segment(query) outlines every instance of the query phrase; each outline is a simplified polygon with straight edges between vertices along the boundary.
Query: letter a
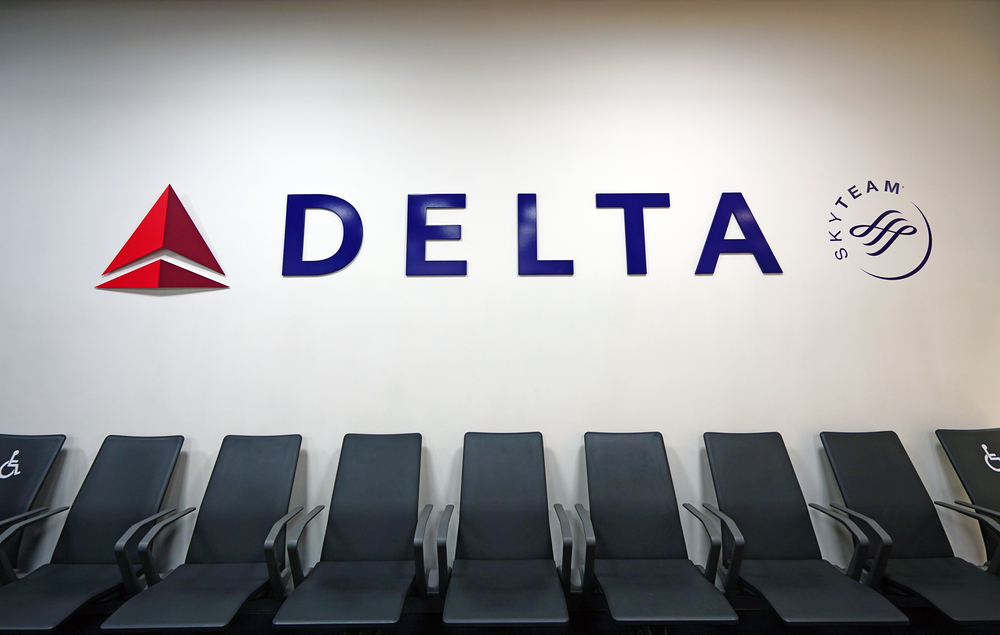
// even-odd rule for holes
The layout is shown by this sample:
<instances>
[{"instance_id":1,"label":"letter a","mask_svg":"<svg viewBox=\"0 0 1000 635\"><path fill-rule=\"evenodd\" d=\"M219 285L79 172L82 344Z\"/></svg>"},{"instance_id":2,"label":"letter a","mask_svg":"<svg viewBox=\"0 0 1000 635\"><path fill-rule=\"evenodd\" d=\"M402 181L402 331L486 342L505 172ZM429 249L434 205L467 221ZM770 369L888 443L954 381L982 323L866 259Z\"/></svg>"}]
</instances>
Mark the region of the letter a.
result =
<instances>
[{"instance_id":1,"label":"letter a","mask_svg":"<svg viewBox=\"0 0 1000 635\"><path fill-rule=\"evenodd\" d=\"M753 254L761 271L766 274L783 273L741 192L735 193L723 193L707 236L701 257L697 265L696 274L714 274L720 254ZM744 236L742 239L725 239L731 216L734 216Z\"/></svg>"}]
</instances>

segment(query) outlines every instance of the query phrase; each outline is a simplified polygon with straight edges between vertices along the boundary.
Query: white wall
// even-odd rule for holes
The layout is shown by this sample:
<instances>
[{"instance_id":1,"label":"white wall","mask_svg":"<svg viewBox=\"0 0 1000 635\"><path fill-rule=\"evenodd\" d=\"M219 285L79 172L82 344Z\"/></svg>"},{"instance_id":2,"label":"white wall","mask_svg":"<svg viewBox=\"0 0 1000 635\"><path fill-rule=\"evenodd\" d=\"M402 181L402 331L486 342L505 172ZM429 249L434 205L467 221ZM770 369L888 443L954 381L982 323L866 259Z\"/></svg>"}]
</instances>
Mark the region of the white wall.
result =
<instances>
[{"instance_id":1,"label":"white wall","mask_svg":"<svg viewBox=\"0 0 1000 635\"><path fill-rule=\"evenodd\" d=\"M701 435L705 431L781 431L808 501L829 501L835 488L817 437L820 430L897 430L934 498L964 496L932 433L936 427L995 427L1000 419L998 314L1000 121L1000 5L996 2L547 2L461 3L154 2L4 4L0 14L0 422L8 433L64 432L69 437L51 502L70 503L104 435L181 433L187 438L171 501L198 505L223 435L298 432L304 436L298 503L327 504L343 433L421 431L425 448L423 498L438 510L458 497L462 436L465 431L543 431L552 502L585 501L581 435L587 431L662 430L680 501L713 500ZM158 295L95 290L102 272L167 184L172 184L226 271L227 291ZM868 180L901 182L905 199L921 206L935 234L928 266L910 279L890 283L863 275L856 260L835 261L826 233L835 198ZM327 193L350 200L364 219L364 248L347 270L317 279L281 278L285 198L294 193ZM431 212L431 223L461 222L462 241L429 245L430 258L468 260L466 278L410 279L404 275L407 194L466 192L467 210ZM751 256L724 255L714 276L693 275L720 193L742 191L785 273L763 276ZM673 206L646 212L648 276L626 276L622 213L594 207L597 192L670 192ZM517 277L516 194L538 193L540 258L575 260L574 277ZM983 549L975 524L943 516L959 555L978 561ZM842 563L846 538L821 518L815 520L826 556ZM318 258L336 247L320 222L310 234L310 253ZM49 557L58 520L31 551L36 566ZM700 561L704 543L694 519L684 518L689 544ZM318 558L323 520L311 528L309 551ZM177 540L170 557L178 562L187 540Z\"/></svg>"}]
</instances>

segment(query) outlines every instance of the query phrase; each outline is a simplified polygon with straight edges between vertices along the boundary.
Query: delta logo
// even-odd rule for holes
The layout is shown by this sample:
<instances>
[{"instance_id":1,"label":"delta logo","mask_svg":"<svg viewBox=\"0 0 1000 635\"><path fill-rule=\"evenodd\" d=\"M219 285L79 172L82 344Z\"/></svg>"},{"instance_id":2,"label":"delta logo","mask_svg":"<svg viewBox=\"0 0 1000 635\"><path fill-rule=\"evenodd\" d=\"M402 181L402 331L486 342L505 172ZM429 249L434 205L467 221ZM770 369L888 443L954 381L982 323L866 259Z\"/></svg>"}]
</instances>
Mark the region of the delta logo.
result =
<instances>
[{"instance_id":1,"label":"delta logo","mask_svg":"<svg viewBox=\"0 0 1000 635\"><path fill-rule=\"evenodd\" d=\"M165 259L161 256L169 255L190 261L225 276L224 272L172 187L169 184L112 261L102 275L107 276L149 257L156 258L144 265L128 270L95 287L101 289L210 289L229 288L223 284Z\"/></svg>"}]
</instances>

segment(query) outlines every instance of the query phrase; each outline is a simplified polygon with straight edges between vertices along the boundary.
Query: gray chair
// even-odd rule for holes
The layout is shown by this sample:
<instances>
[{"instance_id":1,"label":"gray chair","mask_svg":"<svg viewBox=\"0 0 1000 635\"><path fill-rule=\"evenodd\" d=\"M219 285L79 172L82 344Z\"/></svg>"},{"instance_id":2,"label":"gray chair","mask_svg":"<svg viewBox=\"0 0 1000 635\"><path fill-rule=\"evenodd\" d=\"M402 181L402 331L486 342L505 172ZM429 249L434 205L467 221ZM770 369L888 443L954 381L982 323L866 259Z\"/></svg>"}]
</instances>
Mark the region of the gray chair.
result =
<instances>
[{"instance_id":1,"label":"gray chair","mask_svg":"<svg viewBox=\"0 0 1000 635\"><path fill-rule=\"evenodd\" d=\"M934 504L977 519L1000 536L1000 525L993 519L966 508L943 502L933 503L897 435L892 431L861 433L822 433L821 438L846 506L842 508L868 533L873 549L870 569L872 578L898 591L921 597L954 622L964 624L999 624L1000 619L1000 559L995 555L986 571L955 556Z\"/></svg>"},{"instance_id":2,"label":"gray chair","mask_svg":"<svg viewBox=\"0 0 1000 635\"><path fill-rule=\"evenodd\" d=\"M38 568L17 582L0 587L0 632L23 631L48 631L54 629L86 603L122 591L122 580L115 554L116 541L131 525L149 526L168 511L157 513L176 463L183 441L181 436L157 437L108 436L104 441L70 509L49 563ZM21 528L67 509L63 507L30 518L9 527L0 540ZM134 556L136 546L134 541L125 546Z\"/></svg>"},{"instance_id":3,"label":"gray chair","mask_svg":"<svg viewBox=\"0 0 1000 635\"><path fill-rule=\"evenodd\" d=\"M302 529L324 506L315 507L290 533L288 549L295 587L274 617L273 623L276 628L388 626L399 621L405 597L413 588L420 597L426 596L427 582L423 553L424 536L432 505L426 505L418 516L418 507L422 438L416 433L392 435L347 434L344 438L333 491L321 559L307 576L302 566L299 545Z\"/></svg>"},{"instance_id":4,"label":"gray chair","mask_svg":"<svg viewBox=\"0 0 1000 635\"><path fill-rule=\"evenodd\" d=\"M38 493L66 439L65 435L11 435L1 434L0 439L0 514L0 533L14 524L47 511L48 507L32 508ZM18 554L23 531L17 531L4 540L0 549L0 584L7 584L18 579Z\"/></svg>"},{"instance_id":5,"label":"gray chair","mask_svg":"<svg viewBox=\"0 0 1000 635\"><path fill-rule=\"evenodd\" d=\"M443 622L450 625L517 626L567 623L568 615L565 596L569 591L572 542L567 516L561 505L555 506L561 529L563 545L562 566L558 570L554 561L549 522L542 436L539 432L524 433L466 433L464 445L459 520L454 565L449 571L446 544L454 505L447 506L440 520L438 538L438 560L441 594L445 597Z\"/></svg>"},{"instance_id":6,"label":"gray chair","mask_svg":"<svg viewBox=\"0 0 1000 635\"><path fill-rule=\"evenodd\" d=\"M857 525L841 514L815 504L809 505L841 523L851 531L857 543L851 562L844 573L822 558L807 507L780 433L771 432L750 434L705 433L704 438L719 508L704 506L723 521L724 556L723 579L727 593L732 596L742 591L764 597L782 621L793 625L837 626L906 625L908 618L873 589L860 582L864 555L868 547L868 539Z\"/></svg>"},{"instance_id":7,"label":"gray chair","mask_svg":"<svg viewBox=\"0 0 1000 635\"><path fill-rule=\"evenodd\" d=\"M284 551L283 528L302 508L287 512L301 444L301 435L243 436L230 435L224 439L205 493L184 563L161 580L152 558L152 544L163 529L195 509L190 508L167 518L149 530L139 543L139 554L149 587L139 593L139 582L132 575L133 568L127 558L123 559L121 570L127 586L137 593L102 624L102 629L122 631L155 630L166 631L217 630L225 628L246 601L269 590L278 599L283 598L287 577L282 577L281 565ZM126 534L119 543L130 539Z\"/></svg>"},{"instance_id":8,"label":"gray chair","mask_svg":"<svg viewBox=\"0 0 1000 635\"><path fill-rule=\"evenodd\" d=\"M699 519L709 533L711 544L703 572L689 560L662 435L658 432L638 433L589 433L585 435L586 461L590 510L578 504L576 508L583 522L587 544L584 572L584 593L588 595L595 581L605 595L612 617L619 622L644 625L715 624L735 624L738 620L736 613L715 585L717 564L721 547L721 534L708 517L689 504L684 506Z\"/></svg>"}]
</instances>

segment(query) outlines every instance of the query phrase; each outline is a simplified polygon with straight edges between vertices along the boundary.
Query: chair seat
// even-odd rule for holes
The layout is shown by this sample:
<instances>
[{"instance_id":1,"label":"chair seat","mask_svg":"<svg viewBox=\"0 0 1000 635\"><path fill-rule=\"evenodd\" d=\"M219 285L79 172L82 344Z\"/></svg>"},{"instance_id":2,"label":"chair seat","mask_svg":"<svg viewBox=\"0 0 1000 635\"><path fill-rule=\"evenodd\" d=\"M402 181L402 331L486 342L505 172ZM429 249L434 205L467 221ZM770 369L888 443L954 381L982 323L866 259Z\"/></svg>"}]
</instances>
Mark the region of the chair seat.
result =
<instances>
[{"instance_id":1,"label":"chair seat","mask_svg":"<svg viewBox=\"0 0 1000 635\"><path fill-rule=\"evenodd\" d=\"M606 597L611 614L616 621L649 624L735 624L738 620L737 615L720 591L701 574L691 561L686 560L596 560L594 569L597 580Z\"/></svg>"},{"instance_id":2,"label":"chair seat","mask_svg":"<svg viewBox=\"0 0 1000 635\"><path fill-rule=\"evenodd\" d=\"M904 625L908 623L907 617L873 589L849 578L827 561L818 559L806 560L744 560L740 572L740 579L765 598L783 621L790 624L813 625Z\"/></svg>"},{"instance_id":3,"label":"chair seat","mask_svg":"<svg viewBox=\"0 0 1000 635\"><path fill-rule=\"evenodd\" d=\"M884 577L889 584L899 587L926 600L953 621L965 624L994 623L1000 622L1000 577L989 574L965 560L956 557L935 558L890 559Z\"/></svg>"},{"instance_id":4,"label":"chair seat","mask_svg":"<svg viewBox=\"0 0 1000 635\"><path fill-rule=\"evenodd\" d=\"M330 626L390 625L399 621L404 601L415 577L414 561L318 562L304 581L290 594L274 617L273 625L280 628Z\"/></svg>"},{"instance_id":5,"label":"chair seat","mask_svg":"<svg viewBox=\"0 0 1000 635\"><path fill-rule=\"evenodd\" d=\"M121 574L116 564L46 564L16 582L0 587L0 632L15 631L49 631L55 628L85 604L114 590L122 584Z\"/></svg>"},{"instance_id":6,"label":"chair seat","mask_svg":"<svg viewBox=\"0 0 1000 635\"><path fill-rule=\"evenodd\" d=\"M528 624L563 624L568 622L567 606L555 564L551 559L539 560L455 560L447 592L442 621L447 624L505 626L514 626Z\"/></svg>"},{"instance_id":7,"label":"chair seat","mask_svg":"<svg viewBox=\"0 0 1000 635\"><path fill-rule=\"evenodd\" d=\"M229 624L243 603L268 583L268 573L265 563L227 563L223 564L182 564L159 583L141 592L129 600L101 625L103 630L119 630L222 629Z\"/></svg>"}]
</instances>

